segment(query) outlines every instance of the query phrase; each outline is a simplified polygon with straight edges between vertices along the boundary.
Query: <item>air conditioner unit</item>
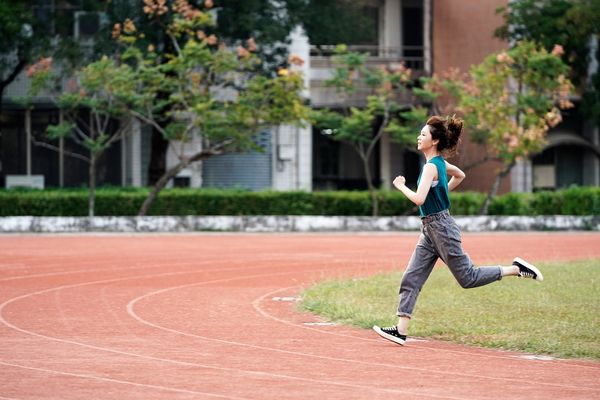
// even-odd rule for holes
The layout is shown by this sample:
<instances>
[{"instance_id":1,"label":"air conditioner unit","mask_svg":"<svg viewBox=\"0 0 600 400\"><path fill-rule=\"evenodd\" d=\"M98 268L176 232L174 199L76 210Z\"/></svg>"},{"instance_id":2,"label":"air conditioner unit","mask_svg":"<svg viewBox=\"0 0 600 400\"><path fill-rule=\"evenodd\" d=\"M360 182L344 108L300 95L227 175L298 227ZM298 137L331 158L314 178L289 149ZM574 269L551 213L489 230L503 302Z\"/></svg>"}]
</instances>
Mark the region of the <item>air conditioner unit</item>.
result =
<instances>
[{"instance_id":1,"label":"air conditioner unit","mask_svg":"<svg viewBox=\"0 0 600 400\"><path fill-rule=\"evenodd\" d=\"M5 184L5 188L29 188L44 189L45 181L44 175L6 175Z\"/></svg>"},{"instance_id":2,"label":"air conditioner unit","mask_svg":"<svg viewBox=\"0 0 600 400\"><path fill-rule=\"evenodd\" d=\"M106 14L102 12L96 12L78 11L74 13L74 39L84 43L92 42L94 38L98 33L102 27L102 26L106 24L108 20Z\"/></svg>"}]
</instances>

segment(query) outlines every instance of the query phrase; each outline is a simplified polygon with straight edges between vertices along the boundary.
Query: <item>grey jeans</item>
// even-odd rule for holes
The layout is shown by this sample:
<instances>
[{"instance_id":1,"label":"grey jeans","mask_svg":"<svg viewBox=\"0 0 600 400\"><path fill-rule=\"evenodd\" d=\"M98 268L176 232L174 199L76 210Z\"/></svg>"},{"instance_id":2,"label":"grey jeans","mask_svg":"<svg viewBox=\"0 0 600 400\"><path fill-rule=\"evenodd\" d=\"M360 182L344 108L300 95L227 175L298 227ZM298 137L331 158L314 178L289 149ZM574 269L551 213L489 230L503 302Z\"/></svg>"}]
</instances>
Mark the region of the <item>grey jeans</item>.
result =
<instances>
[{"instance_id":1,"label":"grey jeans","mask_svg":"<svg viewBox=\"0 0 600 400\"><path fill-rule=\"evenodd\" d=\"M441 258L448 267L460 285L464 288L472 288L489 284L502 278L502 269L498 266L491 266L475 268L470 258L462 249L460 229L447 210L423 218L420 238L402 278L400 288L397 315L403 317L411 317L419 294L430 274L438 258Z\"/></svg>"}]
</instances>

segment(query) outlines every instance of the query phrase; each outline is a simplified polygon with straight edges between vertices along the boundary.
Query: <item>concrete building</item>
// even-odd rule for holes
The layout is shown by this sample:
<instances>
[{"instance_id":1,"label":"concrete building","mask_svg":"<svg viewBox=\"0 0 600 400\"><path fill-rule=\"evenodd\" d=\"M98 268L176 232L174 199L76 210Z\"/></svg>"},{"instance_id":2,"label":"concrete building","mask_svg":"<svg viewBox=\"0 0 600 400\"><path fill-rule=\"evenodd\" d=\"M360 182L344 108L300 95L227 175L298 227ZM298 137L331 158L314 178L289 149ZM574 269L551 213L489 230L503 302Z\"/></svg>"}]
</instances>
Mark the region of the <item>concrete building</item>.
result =
<instances>
[{"instance_id":1,"label":"concrete building","mask_svg":"<svg viewBox=\"0 0 600 400\"><path fill-rule=\"evenodd\" d=\"M353 49L370 53L367 64L376 65L403 61L418 75L445 71L452 66L466 72L471 65L481 62L486 55L508 46L493 37L493 31L503 22L495 13L496 8L507 4L509 0L364 0L365 15L372 19L377 33L370 43L350 44ZM229 154L212 158L182 171L172 184L178 186L289 190L360 189L366 188L360 159L348 145L338 142L310 127L279 126L257 134L257 140L265 150L261 153ZM87 167L83 161L66 156L65 152L81 152L74 143L61 142L59 152L35 145L31 139L43 132L46 125L62 118L58 110L41 97L32 109L24 109L10 99L24 94L29 84L25 75L20 75L5 93L1 118L0 155L0 185L23 184L51 186L82 186L87 182ZM572 110L565 114L565 120L550 133L548 145L544 152L519 164L501 186L500 192L558 188L570 185L600 185L600 177L598 129L581 121ZM109 150L98 171L98 183L128 186L144 186L148 184L148 166L150 158L150 137L147 127L134 121L131 134ZM309 43L299 28L292 35L291 52L299 55L306 61L303 67L307 88L304 94L315 108L337 108L342 102L324 83L332 71L331 55L332 43ZM372 160L375 184L390 189L393 177L403 173L414 186L423 160L415 149L400 147L384 135ZM488 191L499 164L488 162L470 170L461 190ZM478 161L483 151L467 139L455 161L462 166ZM167 167L176 161L168 154ZM349 100L360 106L360 96ZM74 29L80 29L76 17Z\"/></svg>"}]
</instances>

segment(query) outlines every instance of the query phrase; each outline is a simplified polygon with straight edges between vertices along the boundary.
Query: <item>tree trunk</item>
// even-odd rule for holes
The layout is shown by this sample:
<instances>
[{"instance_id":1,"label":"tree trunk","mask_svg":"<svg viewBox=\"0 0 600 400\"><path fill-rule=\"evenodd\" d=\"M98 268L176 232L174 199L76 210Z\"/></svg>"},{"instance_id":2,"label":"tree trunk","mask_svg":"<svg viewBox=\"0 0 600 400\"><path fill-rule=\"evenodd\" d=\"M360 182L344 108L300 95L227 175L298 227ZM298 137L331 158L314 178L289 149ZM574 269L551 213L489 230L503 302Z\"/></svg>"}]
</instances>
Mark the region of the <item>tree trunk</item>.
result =
<instances>
[{"instance_id":1,"label":"tree trunk","mask_svg":"<svg viewBox=\"0 0 600 400\"><path fill-rule=\"evenodd\" d=\"M170 169L160 177L143 203L138 213L138 216L145 216L160 192L166 186L170 179L174 178L179 172L191 164L198 161L217 155L223 154L225 148L233 143L233 139L228 139L210 148L201 151L189 157L182 158L179 163Z\"/></svg>"},{"instance_id":2,"label":"tree trunk","mask_svg":"<svg viewBox=\"0 0 600 400\"><path fill-rule=\"evenodd\" d=\"M500 184L504 178L512 169L516 162L512 162L512 163L506 166L496 177L480 210L479 215L487 215L490 203L497 193Z\"/></svg>"},{"instance_id":3,"label":"tree trunk","mask_svg":"<svg viewBox=\"0 0 600 400\"><path fill-rule=\"evenodd\" d=\"M89 175L89 185L88 208L88 217L94 217L95 213L95 202L96 174L96 166L97 158L95 154L91 153L90 152Z\"/></svg>"},{"instance_id":4,"label":"tree trunk","mask_svg":"<svg viewBox=\"0 0 600 400\"><path fill-rule=\"evenodd\" d=\"M174 178L180 171L184 169L190 164L190 160L182 161L170 169L166 172L158 180L152 189L148 196L144 201L138 213L138 216L145 216L153 203L156 199L161 190L166 186L170 179Z\"/></svg>"},{"instance_id":5,"label":"tree trunk","mask_svg":"<svg viewBox=\"0 0 600 400\"><path fill-rule=\"evenodd\" d=\"M165 139L159 131L153 128L151 135L151 149L150 160L148 168L148 185L155 185L166 171L166 156L169 144L169 141Z\"/></svg>"}]
</instances>

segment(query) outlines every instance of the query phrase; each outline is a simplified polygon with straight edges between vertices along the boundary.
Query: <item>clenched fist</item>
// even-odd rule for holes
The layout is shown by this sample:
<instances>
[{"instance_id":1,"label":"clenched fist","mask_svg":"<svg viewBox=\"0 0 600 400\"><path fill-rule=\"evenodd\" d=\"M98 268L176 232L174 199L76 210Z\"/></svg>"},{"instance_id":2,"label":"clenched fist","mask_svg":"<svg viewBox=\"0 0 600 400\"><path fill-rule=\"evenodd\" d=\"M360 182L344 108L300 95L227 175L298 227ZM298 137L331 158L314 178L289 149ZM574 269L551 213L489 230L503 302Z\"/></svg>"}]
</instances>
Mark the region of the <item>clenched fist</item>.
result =
<instances>
[{"instance_id":1,"label":"clenched fist","mask_svg":"<svg viewBox=\"0 0 600 400\"><path fill-rule=\"evenodd\" d=\"M404 176L398 176L394 179L393 184L396 188L400 189L401 186L405 185L405 181L406 181Z\"/></svg>"}]
</instances>

